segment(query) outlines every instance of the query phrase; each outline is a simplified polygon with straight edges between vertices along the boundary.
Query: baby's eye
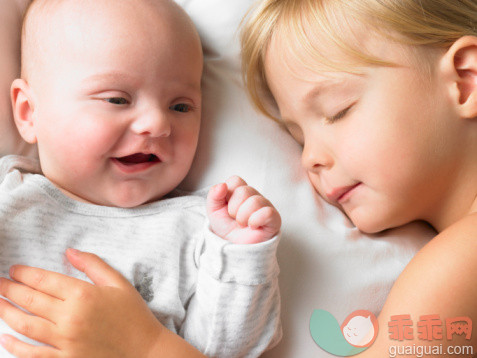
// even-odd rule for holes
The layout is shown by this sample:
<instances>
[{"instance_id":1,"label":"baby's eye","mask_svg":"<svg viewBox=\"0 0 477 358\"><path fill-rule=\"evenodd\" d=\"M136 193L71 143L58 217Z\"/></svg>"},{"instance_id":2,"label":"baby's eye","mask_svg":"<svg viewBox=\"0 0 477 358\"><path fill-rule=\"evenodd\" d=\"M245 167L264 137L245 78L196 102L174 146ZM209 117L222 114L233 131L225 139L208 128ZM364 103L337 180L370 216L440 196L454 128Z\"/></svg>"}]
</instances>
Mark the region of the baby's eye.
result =
<instances>
[{"instance_id":1,"label":"baby's eye","mask_svg":"<svg viewBox=\"0 0 477 358\"><path fill-rule=\"evenodd\" d=\"M340 111L334 115L326 118L326 122L330 124L335 122L345 117L346 115L354 105L356 103L351 104L351 105Z\"/></svg>"},{"instance_id":2,"label":"baby's eye","mask_svg":"<svg viewBox=\"0 0 477 358\"><path fill-rule=\"evenodd\" d=\"M122 97L112 97L110 98L105 98L104 100L109 103L117 105L124 105L129 103L128 100Z\"/></svg>"},{"instance_id":3,"label":"baby's eye","mask_svg":"<svg viewBox=\"0 0 477 358\"><path fill-rule=\"evenodd\" d=\"M185 113L189 112L192 108L190 105L182 103L178 104L176 104L169 107L169 109L179 112L181 112Z\"/></svg>"}]
</instances>

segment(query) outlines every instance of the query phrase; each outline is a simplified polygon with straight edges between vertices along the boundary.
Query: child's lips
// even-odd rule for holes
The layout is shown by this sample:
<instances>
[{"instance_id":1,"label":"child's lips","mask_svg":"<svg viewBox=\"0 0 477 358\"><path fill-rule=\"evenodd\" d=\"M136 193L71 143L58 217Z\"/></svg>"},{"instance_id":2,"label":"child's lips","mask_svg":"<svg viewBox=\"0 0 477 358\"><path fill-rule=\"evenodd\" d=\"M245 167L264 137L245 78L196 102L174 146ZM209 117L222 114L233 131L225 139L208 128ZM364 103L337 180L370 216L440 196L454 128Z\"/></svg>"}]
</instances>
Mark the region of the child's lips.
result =
<instances>
[{"instance_id":1,"label":"child's lips","mask_svg":"<svg viewBox=\"0 0 477 358\"><path fill-rule=\"evenodd\" d=\"M135 153L135 154L130 155L122 157L116 158L118 161L125 165L134 165L143 163L154 162L158 162L160 161L158 157L154 154Z\"/></svg>"},{"instance_id":2,"label":"child's lips","mask_svg":"<svg viewBox=\"0 0 477 358\"><path fill-rule=\"evenodd\" d=\"M338 203L342 203L347 200L350 196L353 190L361 184L360 182L353 185L342 187L338 187L334 188L325 194L329 201Z\"/></svg>"},{"instance_id":3,"label":"child's lips","mask_svg":"<svg viewBox=\"0 0 477 358\"><path fill-rule=\"evenodd\" d=\"M160 158L154 154L148 153L136 153L127 156L119 157L115 157L111 158L113 162L120 171L127 174L136 173L146 170L157 164L161 162Z\"/></svg>"}]
</instances>

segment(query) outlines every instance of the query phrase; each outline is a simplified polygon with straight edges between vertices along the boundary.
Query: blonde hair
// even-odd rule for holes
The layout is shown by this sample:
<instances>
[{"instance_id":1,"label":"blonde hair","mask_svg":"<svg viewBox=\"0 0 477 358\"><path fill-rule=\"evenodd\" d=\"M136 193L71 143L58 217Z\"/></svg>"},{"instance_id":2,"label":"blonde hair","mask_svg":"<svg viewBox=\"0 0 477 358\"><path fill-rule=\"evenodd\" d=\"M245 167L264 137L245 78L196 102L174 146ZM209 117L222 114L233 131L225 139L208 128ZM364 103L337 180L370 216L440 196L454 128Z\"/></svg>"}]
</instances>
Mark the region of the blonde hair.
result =
<instances>
[{"instance_id":1,"label":"blonde hair","mask_svg":"<svg viewBox=\"0 0 477 358\"><path fill-rule=\"evenodd\" d=\"M264 0L244 19L241 35L242 59L242 73L250 96L255 106L263 113L271 118L276 119L270 104L273 98L267 83L264 62L271 40L275 36L280 37L293 56L308 68L313 67L313 63L322 65L331 70L353 72L352 65L333 62L323 56L312 38L324 38L340 48L356 62L376 66L388 66L392 65L368 54L358 47L358 43L353 45L349 39L353 26L357 22L365 25L370 29L393 40L420 48L427 47L448 48L460 37L468 35L477 36L477 0Z\"/></svg>"}]
</instances>

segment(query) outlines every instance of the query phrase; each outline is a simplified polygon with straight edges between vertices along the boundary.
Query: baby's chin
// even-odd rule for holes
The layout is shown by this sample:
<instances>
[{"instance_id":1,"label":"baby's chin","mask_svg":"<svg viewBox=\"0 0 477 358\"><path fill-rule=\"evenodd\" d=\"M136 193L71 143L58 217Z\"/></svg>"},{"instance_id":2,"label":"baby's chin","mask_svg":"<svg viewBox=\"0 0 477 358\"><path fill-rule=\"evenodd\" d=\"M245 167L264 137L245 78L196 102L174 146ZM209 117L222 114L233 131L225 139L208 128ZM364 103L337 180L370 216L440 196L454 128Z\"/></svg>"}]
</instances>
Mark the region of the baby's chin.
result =
<instances>
[{"instance_id":1,"label":"baby's chin","mask_svg":"<svg viewBox=\"0 0 477 358\"><path fill-rule=\"evenodd\" d=\"M351 221L362 233L369 234L376 234L389 229L396 227L379 216L379 213L364 214L355 211L347 215Z\"/></svg>"},{"instance_id":2,"label":"baby's chin","mask_svg":"<svg viewBox=\"0 0 477 358\"><path fill-rule=\"evenodd\" d=\"M382 226L383 225L360 225L355 224L355 225L359 230L360 231L365 234L376 234L384 231L390 229L390 228Z\"/></svg>"}]
</instances>

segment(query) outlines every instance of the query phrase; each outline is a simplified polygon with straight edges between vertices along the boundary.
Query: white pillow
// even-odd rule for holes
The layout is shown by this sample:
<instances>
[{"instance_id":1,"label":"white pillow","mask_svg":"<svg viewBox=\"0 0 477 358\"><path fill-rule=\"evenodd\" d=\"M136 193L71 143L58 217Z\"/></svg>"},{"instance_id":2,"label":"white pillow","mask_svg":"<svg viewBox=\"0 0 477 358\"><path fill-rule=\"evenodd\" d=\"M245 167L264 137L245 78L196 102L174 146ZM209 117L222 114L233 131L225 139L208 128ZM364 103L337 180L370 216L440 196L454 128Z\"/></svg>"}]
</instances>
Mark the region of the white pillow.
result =
<instances>
[{"instance_id":1,"label":"white pillow","mask_svg":"<svg viewBox=\"0 0 477 358\"><path fill-rule=\"evenodd\" d=\"M332 313L340 323L352 312L358 309L366 309L378 314L395 279L413 256L434 234L426 225L413 224L378 235L365 235L359 232L341 212L314 194L300 165L300 147L277 124L257 113L252 107L245 93L240 74L240 60L237 28L243 16L254 1L250 0L176 0L189 14L195 23L202 38L205 54L205 70L203 80L203 122L197 155L192 170L181 186L185 189L196 189L222 181L231 175L238 174L269 198L279 210L283 219L283 236L279 247L280 281L282 304L283 340L278 346L263 356L272 358L321 357L334 357L319 348L309 334L309 320L314 309L325 309Z\"/></svg>"}]
</instances>

